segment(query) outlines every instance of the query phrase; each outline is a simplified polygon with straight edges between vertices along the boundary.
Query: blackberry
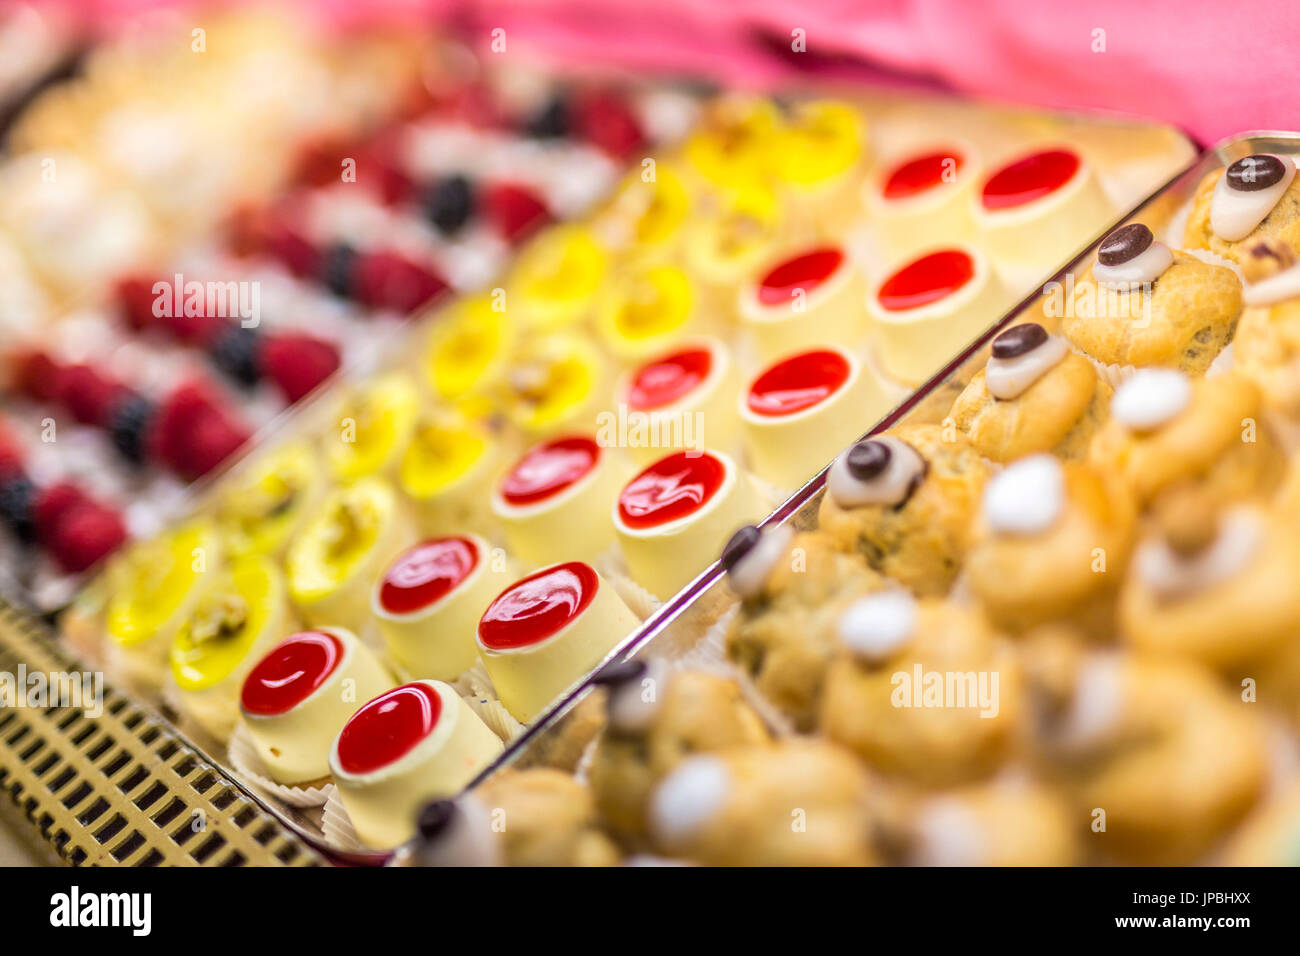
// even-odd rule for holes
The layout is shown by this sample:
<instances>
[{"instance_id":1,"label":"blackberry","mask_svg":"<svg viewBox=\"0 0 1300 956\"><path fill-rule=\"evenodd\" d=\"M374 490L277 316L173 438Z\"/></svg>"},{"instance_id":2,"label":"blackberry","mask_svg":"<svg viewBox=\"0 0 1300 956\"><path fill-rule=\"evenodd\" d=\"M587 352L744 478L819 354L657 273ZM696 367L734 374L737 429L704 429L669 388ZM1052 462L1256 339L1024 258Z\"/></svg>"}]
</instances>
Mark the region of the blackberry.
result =
<instances>
[{"instance_id":1,"label":"blackberry","mask_svg":"<svg viewBox=\"0 0 1300 956\"><path fill-rule=\"evenodd\" d=\"M247 328L238 323L229 323L212 341L208 350L211 360L221 372L242 387L253 388L261 378L260 353L261 339L256 328Z\"/></svg>"},{"instance_id":2,"label":"blackberry","mask_svg":"<svg viewBox=\"0 0 1300 956\"><path fill-rule=\"evenodd\" d=\"M326 249L322 257L320 269L320 278L323 284L335 295L341 298L351 298L355 274L355 268L358 254L355 248L345 242L336 242Z\"/></svg>"},{"instance_id":3,"label":"blackberry","mask_svg":"<svg viewBox=\"0 0 1300 956\"><path fill-rule=\"evenodd\" d=\"M468 178L460 174L455 174L436 181L428 186L424 193L422 206L426 217L442 234L451 235L462 229L474 211L474 197L472 185Z\"/></svg>"},{"instance_id":4,"label":"blackberry","mask_svg":"<svg viewBox=\"0 0 1300 956\"><path fill-rule=\"evenodd\" d=\"M136 394L132 394L117 404L111 413L109 421L109 431L113 444L126 459L134 464L143 464L146 454L146 433L154 415L155 409L154 404L146 397Z\"/></svg>"},{"instance_id":5,"label":"blackberry","mask_svg":"<svg viewBox=\"0 0 1300 956\"><path fill-rule=\"evenodd\" d=\"M567 97L557 94L537 113L526 123L526 134L536 138L560 138L568 135L571 123L570 110Z\"/></svg>"},{"instance_id":6,"label":"blackberry","mask_svg":"<svg viewBox=\"0 0 1300 956\"><path fill-rule=\"evenodd\" d=\"M24 543L29 543L34 539L35 531L32 512L35 495L35 487L31 481L23 476L13 476L0 483L0 519L9 526L17 538Z\"/></svg>"}]
</instances>

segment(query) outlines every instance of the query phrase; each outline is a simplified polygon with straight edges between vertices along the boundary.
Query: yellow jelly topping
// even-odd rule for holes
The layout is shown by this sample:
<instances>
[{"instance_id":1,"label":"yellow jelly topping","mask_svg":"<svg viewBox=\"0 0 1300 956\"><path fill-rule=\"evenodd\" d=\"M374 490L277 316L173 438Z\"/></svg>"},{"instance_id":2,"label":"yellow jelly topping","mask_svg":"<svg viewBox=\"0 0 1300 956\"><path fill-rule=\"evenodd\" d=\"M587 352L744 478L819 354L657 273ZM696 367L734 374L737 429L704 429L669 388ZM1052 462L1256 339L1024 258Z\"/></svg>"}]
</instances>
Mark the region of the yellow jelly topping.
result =
<instances>
[{"instance_id":1,"label":"yellow jelly topping","mask_svg":"<svg viewBox=\"0 0 1300 956\"><path fill-rule=\"evenodd\" d=\"M641 207L635 223L635 235L637 242L643 245L660 245L669 241L677 235L690 210L690 197L681 179L670 167L658 166L654 181L647 183L638 174L628 185L628 195L638 197Z\"/></svg>"},{"instance_id":2,"label":"yellow jelly topping","mask_svg":"<svg viewBox=\"0 0 1300 956\"><path fill-rule=\"evenodd\" d=\"M303 442L295 442L261 457L254 465L233 477L233 482L222 494L218 508L218 522L232 555L273 554L284 545L302 517L309 490L324 481L311 446Z\"/></svg>"},{"instance_id":3,"label":"yellow jelly topping","mask_svg":"<svg viewBox=\"0 0 1300 956\"><path fill-rule=\"evenodd\" d=\"M736 97L722 100L715 104L696 132L689 137L685 145L685 153L689 162L700 175L714 184L725 185L739 176L752 178L764 164L764 158L772 149L779 122L779 113L775 105L765 98Z\"/></svg>"},{"instance_id":4,"label":"yellow jelly topping","mask_svg":"<svg viewBox=\"0 0 1300 956\"><path fill-rule=\"evenodd\" d=\"M221 553L220 543L208 522L196 521L184 525L169 534L133 545L109 573L115 588L106 608L106 629L109 637L120 645L129 647L146 641L166 625L200 581L202 575L219 573Z\"/></svg>"},{"instance_id":5,"label":"yellow jelly topping","mask_svg":"<svg viewBox=\"0 0 1300 956\"><path fill-rule=\"evenodd\" d=\"M403 490L414 498L426 500L455 485L474 470L491 448L491 438L485 428L453 416L421 423L416 430L400 466L400 482Z\"/></svg>"},{"instance_id":6,"label":"yellow jelly topping","mask_svg":"<svg viewBox=\"0 0 1300 956\"><path fill-rule=\"evenodd\" d=\"M616 351L621 351L627 346L643 345L682 330L690 320L693 311L694 297L691 281L684 271L674 266L659 265L646 268L633 275L610 296L601 317L600 332Z\"/></svg>"},{"instance_id":7,"label":"yellow jelly topping","mask_svg":"<svg viewBox=\"0 0 1300 956\"><path fill-rule=\"evenodd\" d=\"M863 152L864 131L862 118L854 108L846 104L833 101L815 101L800 106L790 122L776 137L776 147L768 153L773 171L779 178L797 186L815 186L842 174L859 161Z\"/></svg>"},{"instance_id":8,"label":"yellow jelly topping","mask_svg":"<svg viewBox=\"0 0 1300 956\"><path fill-rule=\"evenodd\" d=\"M538 343L508 372L504 402L509 417L521 427L531 431L543 431L568 421L577 412L590 403L599 380L600 356L591 345L575 336L555 335Z\"/></svg>"},{"instance_id":9,"label":"yellow jelly topping","mask_svg":"<svg viewBox=\"0 0 1300 956\"><path fill-rule=\"evenodd\" d=\"M392 372L379 377L362 390L340 416L337 431L326 436L327 457L336 476L344 482L381 472L397 461L408 441L418 413L418 394L414 384L406 374Z\"/></svg>"},{"instance_id":10,"label":"yellow jelly topping","mask_svg":"<svg viewBox=\"0 0 1300 956\"><path fill-rule=\"evenodd\" d=\"M326 501L320 513L305 526L291 545L286 560L290 592L295 601L313 603L333 593L351 577L394 519L395 497L393 490L380 478L367 477L352 485L336 490Z\"/></svg>"},{"instance_id":11,"label":"yellow jelly topping","mask_svg":"<svg viewBox=\"0 0 1300 956\"><path fill-rule=\"evenodd\" d=\"M430 384L438 396L454 402L466 401L489 386L503 364L503 358L509 342L509 326L504 309L496 307L496 299L489 293L468 298L452 306L433 320L426 357L425 368Z\"/></svg>"},{"instance_id":12,"label":"yellow jelly topping","mask_svg":"<svg viewBox=\"0 0 1300 956\"><path fill-rule=\"evenodd\" d=\"M507 294L517 299L506 301L508 310L519 306L526 322L548 328L562 326L579 320L603 281L607 268L607 254L590 230L578 225L565 225L548 230L523 252L507 288Z\"/></svg>"},{"instance_id":13,"label":"yellow jelly topping","mask_svg":"<svg viewBox=\"0 0 1300 956\"><path fill-rule=\"evenodd\" d=\"M279 571L269 559L262 557L244 557L233 562L213 590L200 600L172 643L170 658L173 677L182 690L198 691L213 686L228 677L248 655L267 626L276 619L284 601L283 585Z\"/></svg>"}]
</instances>

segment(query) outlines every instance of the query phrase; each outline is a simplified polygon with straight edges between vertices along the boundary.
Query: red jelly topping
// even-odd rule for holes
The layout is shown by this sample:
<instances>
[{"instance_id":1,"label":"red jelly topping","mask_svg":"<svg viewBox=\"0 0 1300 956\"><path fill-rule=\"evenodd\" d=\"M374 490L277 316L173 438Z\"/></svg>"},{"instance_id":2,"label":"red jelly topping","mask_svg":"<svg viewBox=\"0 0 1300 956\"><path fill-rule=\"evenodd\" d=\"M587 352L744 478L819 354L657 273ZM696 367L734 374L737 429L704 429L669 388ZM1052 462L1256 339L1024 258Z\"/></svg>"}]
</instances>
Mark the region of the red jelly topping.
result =
<instances>
[{"instance_id":1,"label":"red jelly topping","mask_svg":"<svg viewBox=\"0 0 1300 956\"><path fill-rule=\"evenodd\" d=\"M242 687L241 706L246 713L269 716L286 713L307 698L325 682L344 655L343 643L335 636L326 632L312 631L290 636L269 652L250 672Z\"/></svg>"},{"instance_id":2,"label":"red jelly topping","mask_svg":"<svg viewBox=\"0 0 1300 956\"><path fill-rule=\"evenodd\" d=\"M808 293L831 277L842 264L844 256L840 248L828 247L813 250L785 261L775 267L761 280L758 290L759 302L764 305L776 305L790 302L796 289L802 289Z\"/></svg>"},{"instance_id":3,"label":"red jelly topping","mask_svg":"<svg viewBox=\"0 0 1300 956\"><path fill-rule=\"evenodd\" d=\"M757 415L775 417L791 415L812 407L827 399L844 385L850 374L850 363L841 353L830 350L814 350L790 357L771 366L754 381L747 396L747 407Z\"/></svg>"},{"instance_id":4,"label":"red jelly topping","mask_svg":"<svg viewBox=\"0 0 1300 956\"><path fill-rule=\"evenodd\" d=\"M931 153L911 159L895 168L885 181L882 191L884 198L893 200L910 198L945 182L945 176L954 176L960 171L963 161L962 155L950 150Z\"/></svg>"},{"instance_id":5,"label":"red jelly topping","mask_svg":"<svg viewBox=\"0 0 1300 956\"><path fill-rule=\"evenodd\" d=\"M337 742L338 764L343 771L356 775L373 772L401 758L432 732L437 725L442 707L441 698L435 689L427 683L418 682L400 686L384 693L368 702L351 717L340 732Z\"/></svg>"},{"instance_id":6,"label":"red jelly topping","mask_svg":"<svg viewBox=\"0 0 1300 956\"><path fill-rule=\"evenodd\" d=\"M627 399L629 407L638 411L647 411L664 407L678 401L700 386L712 369L712 353L706 348L690 348L658 358L642 366L634 375L628 388Z\"/></svg>"},{"instance_id":7,"label":"red jelly topping","mask_svg":"<svg viewBox=\"0 0 1300 956\"><path fill-rule=\"evenodd\" d=\"M900 269L887 279L878 292L878 301L883 308L890 311L900 311L920 307L939 300L962 288L974 276L974 265L970 256L962 250L953 249L934 252L917 259Z\"/></svg>"},{"instance_id":8,"label":"red jelly topping","mask_svg":"<svg viewBox=\"0 0 1300 956\"><path fill-rule=\"evenodd\" d=\"M1059 189L1072 179L1081 164L1078 155L1068 150L1052 150L1030 155L1005 166L989 178L982 191L982 201L985 209L996 210L1017 207L1044 197Z\"/></svg>"},{"instance_id":9,"label":"red jelly topping","mask_svg":"<svg viewBox=\"0 0 1300 956\"><path fill-rule=\"evenodd\" d=\"M683 451L666 456L647 468L625 486L618 500L619 516L627 527L640 529L654 527L690 515L709 501L722 485L726 474L723 462L709 454L690 453Z\"/></svg>"},{"instance_id":10,"label":"red jelly topping","mask_svg":"<svg viewBox=\"0 0 1300 956\"><path fill-rule=\"evenodd\" d=\"M499 595L484 613L478 626L479 641L486 649L506 650L524 647L543 641L557 633L586 609L594 598L598 585L597 573L583 562L569 562L538 571L516 582Z\"/></svg>"},{"instance_id":11,"label":"red jelly topping","mask_svg":"<svg viewBox=\"0 0 1300 956\"><path fill-rule=\"evenodd\" d=\"M509 504L520 506L536 503L562 492L591 472L600 459L600 447L593 439L583 436L571 436L546 442L531 449L502 480L500 491L502 498Z\"/></svg>"},{"instance_id":12,"label":"red jelly topping","mask_svg":"<svg viewBox=\"0 0 1300 956\"><path fill-rule=\"evenodd\" d=\"M444 537L425 541L408 550L389 567L380 585L379 602L383 608L392 614L407 614L427 607L444 597L466 579L478 564L479 550L474 541L464 537Z\"/></svg>"}]
</instances>

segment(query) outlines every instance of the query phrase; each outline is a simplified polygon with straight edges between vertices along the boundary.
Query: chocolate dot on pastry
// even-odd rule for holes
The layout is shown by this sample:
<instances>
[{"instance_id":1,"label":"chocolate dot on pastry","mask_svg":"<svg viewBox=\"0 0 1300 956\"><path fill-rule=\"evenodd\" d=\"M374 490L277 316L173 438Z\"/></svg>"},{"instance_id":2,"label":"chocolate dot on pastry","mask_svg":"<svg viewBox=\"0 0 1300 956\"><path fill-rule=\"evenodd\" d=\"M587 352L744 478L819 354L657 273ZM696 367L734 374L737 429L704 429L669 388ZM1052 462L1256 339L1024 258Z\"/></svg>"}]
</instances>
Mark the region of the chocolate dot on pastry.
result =
<instances>
[{"instance_id":1,"label":"chocolate dot on pastry","mask_svg":"<svg viewBox=\"0 0 1300 956\"><path fill-rule=\"evenodd\" d=\"M996 337L992 344L992 356L999 359L1011 359L1025 354L1047 342L1048 334L1041 325L1034 323L1026 323L1007 330Z\"/></svg>"},{"instance_id":2,"label":"chocolate dot on pastry","mask_svg":"<svg viewBox=\"0 0 1300 956\"><path fill-rule=\"evenodd\" d=\"M849 450L845 459L846 468L852 476L862 481L869 481L882 473L889 465L892 455L890 448L882 442L874 440L868 440L859 443Z\"/></svg>"},{"instance_id":3,"label":"chocolate dot on pastry","mask_svg":"<svg viewBox=\"0 0 1300 956\"><path fill-rule=\"evenodd\" d=\"M1286 173L1286 167L1278 157L1266 154L1256 154L1236 161L1227 168L1225 175L1230 188L1245 192L1251 192L1265 189L1280 182Z\"/></svg>"},{"instance_id":4,"label":"chocolate dot on pastry","mask_svg":"<svg viewBox=\"0 0 1300 956\"><path fill-rule=\"evenodd\" d=\"M746 525L737 530L727 542L722 551L719 561L724 570L730 572L758 543L761 537L761 533L754 525Z\"/></svg>"},{"instance_id":5,"label":"chocolate dot on pastry","mask_svg":"<svg viewBox=\"0 0 1300 956\"><path fill-rule=\"evenodd\" d=\"M1098 261L1104 265L1113 266L1132 260L1150 247L1154 239L1152 232L1145 224L1133 223L1120 228L1109 234L1102 242L1098 251Z\"/></svg>"},{"instance_id":6,"label":"chocolate dot on pastry","mask_svg":"<svg viewBox=\"0 0 1300 956\"><path fill-rule=\"evenodd\" d=\"M435 800L425 805L420 811L417 818L417 829L420 836L427 840L432 840L444 831L451 823L456 813L456 806L453 800Z\"/></svg>"},{"instance_id":7,"label":"chocolate dot on pastry","mask_svg":"<svg viewBox=\"0 0 1300 956\"><path fill-rule=\"evenodd\" d=\"M646 672L647 667L644 662L637 660L630 660L612 663L603 668L593 676L592 682L597 685L611 688L620 686L629 682L640 680Z\"/></svg>"}]
</instances>

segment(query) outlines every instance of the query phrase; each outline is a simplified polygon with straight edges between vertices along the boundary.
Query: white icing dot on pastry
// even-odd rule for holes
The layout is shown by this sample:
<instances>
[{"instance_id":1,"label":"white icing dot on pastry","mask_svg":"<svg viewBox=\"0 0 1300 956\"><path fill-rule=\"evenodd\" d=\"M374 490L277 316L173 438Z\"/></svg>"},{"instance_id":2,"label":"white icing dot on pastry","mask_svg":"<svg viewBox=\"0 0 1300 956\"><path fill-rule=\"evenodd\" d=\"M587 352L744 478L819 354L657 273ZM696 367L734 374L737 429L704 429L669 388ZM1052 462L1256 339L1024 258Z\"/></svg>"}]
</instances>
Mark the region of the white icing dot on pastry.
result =
<instances>
[{"instance_id":1,"label":"white icing dot on pastry","mask_svg":"<svg viewBox=\"0 0 1300 956\"><path fill-rule=\"evenodd\" d=\"M1214 541L1201 551L1190 555L1177 554L1164 539L1148 540L1138 551L1135 558L1136 571L1140 579L1158 598L1169 599L1199 593L1231 577L1248 566L1258 552L1263 535L1263 529L1257 514L1246 510L1236 510L1224 516Z\"/></svg>"},{"instance_id":2,"label":"white icing dot on pastry","mask_svg":"<svg viewBox=\"0 0 1300 956\"><path fill-rule=\"evenodd\" d=\"M1300 297L1300 262L1280 272L1256 282L1246 284L1243 290L1243 300L1245 305L1254 307L1265 306L1290 299Z\"/></svg>"},{"instance_id":3,"label":"white icing dot on pastry","mask_svg":"<svg viewBox=\"0 0 1300 956\"><path fill-rule=\"evenodd\" d=\"M607 707L610 726L623 733L634 734L646 732L660 709L670 676L670 671L663 659L654 659L647 662L646 669L640 678L627 680L612 689Z\"/></svg>"},{"instance_id":4,"label":"white icing dot on pastry","mask_svg":"<svg viewBox=\"0 0 1300 956\"><path fill-rule=\"evenodd\" d=\"M760 593L772 572L788 552L794 533L788 525L781 525L761 532L758 539L728 570L728 579L731 586L742 598L752 598Z\"/></svg>"},{"instance_id":5,"label":"white icing dot on pastry","mask_svg":"<svg viewBox=\"0 0 1300 956\"><path fill-rule=\"evenodd\" d=\"M989 393L995 398L1001 400L1012 400L1020 395L1039 379L1063 360L1069 352L1068 344L1058 336L1049 335L1040 345L1020 355L1010 358L990 357L985 370L985 380Z\"/></svg>"},{"instance_id":6,"label":"white icing dot on pastry","mask_svg":"<svg viewBox=\"0 0 1300 956\"><path fill-rule=\"evenodd\" d=\"M660 783L652 795L649 810L651 830L660 841L671 846L690 840L703 828L724 805L730 788L730 779L726 767L721 760L712 756L702 755L689 758Z\"/></svg>"},{"instance_id":7,"label":"white icing dot on pastry","mask_svg":"<svg viewBox=\"0 0 1300 956\"><path fill-rule=\"evenodd\" d=\"M1001 534L1033 535L1048 530L1059 518L1065 506L1065 480L1061 463L1051 455L1039 454L1019 460L998 473L986 486L983 498L984 517L992 531Z\"/></svg>"},{"instance_id":8,"label":"white icing dot on pastry","mask_svg":"<svg viewBox=\"0 0 1300 956\"><path fill-rule=\"evenodd\" d=\"M1192 395L1192 387L1187 375L1175 369L1143 369L1138 371L1116 391L1111 406L1112 416L1123 425L1133 430L1144 431L1155 429L1172 420L1189 406Z\"/></svg>"},{"instance_id":9,"label":"white icing dot on pastry","mask_svg":"<svg viewBox=\"0 0 1300 956\"><path fill-rule=\"evenodd\" d=\"M1164 243L1152 242L1147 248L1126 262L1113 265L1106 265L1099 262L1093 267L1093 279L1101 286L1121 291L1132 290L1153 282L1173 264L1173 253Z\"/></svg>"},{"instance_id":10,"label":"white icing dot on pastry","mask_svg":"<svg viewBox=\"0 0 1300 956\"><path fill-rule=\"evenodd\" d=\"M926 471L926 463L917 451L906 443L892 436L884 435L851 446L834 461L827 478L827 491L835 503L846 508L876 505L897 505L907 500Z\"/></svg>"},{"instance_id":11,"label":"white icing dot on pastry","mask_svg":"<svg viewBox=\"0 0 1300 956\"><path fill-rule=\"evenodd\" d=\"M1246 237L1268 216L1294 179L1296 167L1291 157L1266 155L1281 162L1283 169L1279 180L1263 188L1250 189L1234 188L1232 171L1241 164L1251 161L1254 157L1238 161L1221 176L1215 187L1210 203L1210 225L1216 236L1226 241L1237 241Z\"/></svg>"},{"instance_id":12,"label":"white icing dot on pastry","mask_svg":"<svg viewBox=\"0 0 1300 956\"><path fill-rule=\"evenodd\" d=\"M989 854L988 837L975 814L956 798L947 797L931 800L919 814L916 827L916 842L911 863L918 866L977 866L986 864Z\"/></svg>"},{"instance_id":13,"label":"white icing dot on pastry","mask_svg":"<svg viewBox=\"0 0 1300 956\"><path fill-rule=\"evenodd\" d=\"M1104 744L1119 724L1123 709L1122 687L1118 659L1111 656L1093 658L1084 665L1076 682L1073 699L1057 731L1057 744L1068 750L1085 750Z\"/></svg>"},{"instance_id":14,"label":"white icing dot on pastry","mask_svg":"<svg viewBox=\"0 0 1300 956\"><path fill-rule=\"evenodd\" d=\"M915 600L908 592L897 590L884 592L866 597L855 602L844 612L839 622L839 637L844 646L857 657L868 663L878 663L889 659L914 636L918 611Z\"/></svg>"}]
</instances>

